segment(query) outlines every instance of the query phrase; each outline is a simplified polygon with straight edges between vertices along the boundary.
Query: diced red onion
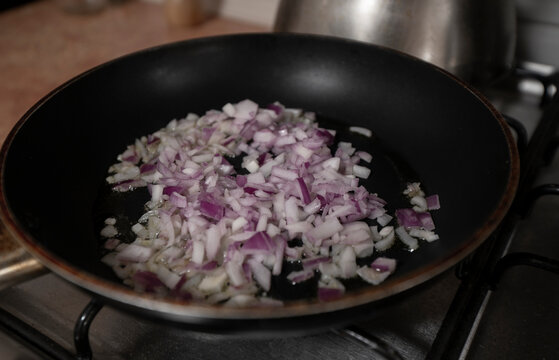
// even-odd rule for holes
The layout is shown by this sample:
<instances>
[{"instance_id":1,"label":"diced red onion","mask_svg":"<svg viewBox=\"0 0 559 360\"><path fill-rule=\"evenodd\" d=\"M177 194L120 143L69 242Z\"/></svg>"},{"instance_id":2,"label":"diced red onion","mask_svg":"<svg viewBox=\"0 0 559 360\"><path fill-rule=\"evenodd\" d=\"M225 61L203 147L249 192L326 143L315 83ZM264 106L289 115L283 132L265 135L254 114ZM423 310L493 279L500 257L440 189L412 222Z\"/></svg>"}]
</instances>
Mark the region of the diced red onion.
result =
<instances>
[{"instance_id":1,"label":"diced red onion","mask_svg":"<svg viewBox=\"0 0 559 360\"><path fill-rule=\"evenodd\" d=\"M331 261L331 258L326 256L318 256L318 257L303 259L302 264L304 269L313 269L317 268L320 263L329 262Z\"/></svg>"},{"instance_id":2,"label":"diced red onion","mask_svg":"<svg viewBox=\"0 0 559 360\"><path fill-rule=\"evenodd\" d=\"M358 177L361 178L366 179L369 177L371 170L368 168L358 165L353 165L353 174Z\"/></svg>"},{"instance_id":3,"label":"diced red onion","mask_svg":"<svg viewBox=\"0 0 559 360\"><path fill-rule=\"evenodd\" d=\"M407 232L404 227L399 227L395 229L395 231L398 237L404 244L408 246L408 248L412 251L417 249L418 247L418 240L410 236Z\"/></svg>"},{"instance_id":4,"label":"diced red onion","mask_svg":"<svg viewBox=\"0 0 559 360\"><path fill-rule=\"evenodd\" d=\"M223 206L207 201L203 200L201 201L200 202L200 209L201 213L211 219L219 221L223 216L224 214L224 210Z\"/></svg>"},{"instance_id":5,"label":"diced red onion","mask_svg":"<svg viewBox=\"0 0 559 360\"><path fill-rule=\"evenodd\" d=\"M298 176L297 181L301 197L305 205L309 204L311 201L311 199L308 188L303 178L299 177Z\"/></svg>"},{"instance_id":6,"label":"diced red onion","mask_svg":"<svg viewBox=\"0 0 559 360\"><path fill-rule=\"evenodd\" d=\"M262 231L256 233L243 243L242 251L246 253L263 252L270 252L274 250L275 246L274 242L266 232Z\"/></svg>"},{"instance_id":7,"label":"diced red onion","mask_svg":"<svg viewBox=\"0 0 559 360\"><path fill-rule=\"evenodd\" d=\"M174 192L170 195L169 199L170 203L175 206L180 208L184 208L187 206L187 202L186 197L176 192Z\"/></svg>"},{"instance_id":8,"label":"diced red onion","mask_svg":"<svg viewBox=\"0 0 559 360\"><path fill-rule=\"evenodd\" d=\"M294 271L287 275L287 279L291 281L294 284L296 284L307 280L313 277L314 277L314 270L312 269L303 269L305 270L298 271Z\"/></svg>"},{"instance_id":9,"label":"diced red onion","mask_svg":"<svg viewBox=\"0 0 559 360\"><path fill-rule=\"evenodd\" d=\"M417 212L410 208L405 208L403 209L397 209L395 213L399 224L407 228L417 227L421 227L422 223L419 218Z\"/></svg>"},{"instance_id":10,"label":"diced red onion","mask_svg":"<svg viewBox=\"0 0 559 360\"><path fill-rule=\"evenodd\" d=\"M386 272L393 273L396 268L396 260L391 258L379 257L374 260L371 264L371 268L372 268L377 271L382 272Z\"/></svg>"},{"instance_id":11,"label":"diced red onion","mask_svg":"<svg viewBox=\"0 0 559 360\"><path fill-rule=\"evenodd\" d=\"M352 247L346 246L340 255L339 261L338 261L341 271L341 278L350 278L354 276L357 270L356 257L355 253Z\"/></svg>"},{"instance_id":12,"label":"diced red onion","mask_svg":"<svg viewBox=\"0 0 559 360\"><path fill-rule=\"evenodd\" d=\"M354 132L363 135L367 137L371 137L372 135L372 134L371 130L361 127L353 126L348 129L352 132Z\"/></svg>"},{"instance_id":13,"label":"diced red onion","mask_svg":"<svg viewBox=\"0 0 559 360\"><path fill-rule=\"evenodd\" d=\"M429 242L431 242L439 239L438 235L429 230L417 229L410 229L409 234L414 237L419 238L420 238Z\"/></svg>"},{"instance_id":14,"label":"diced red onion","mask_svg":"<svg viewBox=\"0 0 559 360\"><path fill-rule=\"evenodd\" d=\"M420 222L422 227L427 230L433 230L435 229L435 225L431 216L430 213L419 213L418 216L418 218Z\"/></svg>"},{"instance_id":15,"label":"diced red onion","mask_svg":"<svg viewBox=\"0 0 559 360\"><path fill-rule=\"evenodd\" d=\"M120 244L120 240L119 240L115 238L109 238L104 244L104 248L108 250L112 250L114 249Z\"/></svg>"},{"instance_id":16,"label":"diced red onion","mask_svg":"<svg viewBox=\"0 0 559 360\"><path fill-rule=\"evenodd\" d=\"M332 218L331 220L320 225L307 232L305 235L311 241L316 243L321 241L332 236L337 233L343 229L343 225L339 222L337 218Z\"/></svg>"},{"instance_id":17,"label":"diced red onion","mask_svg":"<svg viewBox=\"0 0 559 360\"><path fill-rule=\"evenodd\" d=\"M439 197L437 194L433 194L435 195L428 196L424 199L426 199L427 207L430 210L436 210L440 209L440 204Z\"/></svg>"},{"instance_id":18,"label":"diced red onion","mask_svg":"<svg viewBox=\"0 0 559 360\"><path fill-rule=\"evenodd\" d=\"M158 275L150 271L136 271L132 277L135 283L141 286L145 291L149 292L153 292L156 288L164 286L163 282L159 279Z\"/></svg>"},{"instance_id":19,"label":"diced red onion","mask_svg":"<svg viewBox=\"0 0 559 360\"><path fill-rule=\"evenodd\" d=\"M372 155L366 152L362 151L357 151L356 154L360 159L368 163L370 163L372 160Z\"/></svg>"},{"instance_id":20,"label":"diced red onion","mask_svg":"<svg viewBox=\"0 0 559 360\"><path fill-rule=\"evenodd\" d=\"M206 233L206 243L205 248L206 256L208 260L214 260L218 253L219 249L221 245L221 237L219 229L217 226L213 225L214 226L210 226Z\"/></svg>"},{"instance_id":21,"label":"diced red onion","mask_svg":"<svg viewBox=\"0 0 559 360\"><path fill-rule=\"evenodd\" d=\"M390 272L380 272L372 268L363 266L363 267L358 268L356 272L361 278L369 283L374 285L378 285L386 280L390 274Z\"/></svg>"},{"instance_id":22,"label":"diced red onion","mask_svg":"<svg viewBox=\"0 0 559 360\"><path fill-rule=\"evenodd\" d=\"M424 197L420 196L415 196L410 199L410 202L413 206L414 204L413 209L417 212L423 212L427 210L427 203Z\"/></svg>"},{"instance_id":23,"label":"diced red onion","mask_svg":"<svg viewBox=\"0 0 559 360\"><path fill-rule=\"evenodd\" d=\"M306 113L298 109L287 109L277 102L262 110L250 99L234 104L226 104L221 111L211 110L201 116L189 114L183 119L172 120L166 127L135 141L118 158L120 162L110 167L107 180L117 192L147 186L151 199L146 205L147 211L131 229L138 238L133 244L120 243L114 219L106 223L101 235L107 239L105 247L114 250L103 258L103 262L112 267L117 275L141 290L212 303L224 303L228 306L277 305L277 301L265 297L272 285L271 277L281 275L284 261L300 261L304 269L288 274L288 280L298 283L320 275L317 297L325 302L339 297L346 291L339 279L358 277L377 285L394 270L395 262L382 257L376 258L371 267L357 268L357 258L372 256L375 250L384 251L393 244L395 238L391 215L385 211L386 201L359 185L360 179L370 177L370 169L362 165L372 160L371 154L357 149L349 142L339 142L336 149L329 148L334 142L335 132L317 127L314 113ZM437 195L425 197L419 183L410 183L404 193L410 198L410 208L396 210L398 237L412 249L417 247L417 238L432 241L438 237L429 211L440 207ZM226 157L242 156L241 165L250 174L238 175ZM371 137L370 130L353 126L350 130ZM288 241L298 238L302 244L295 247L288 246ZM383 228L380 232L368 223L376 221Z\"/></svg>"},{"instance_id":24,"label":"diced red onion","mask_svg":"<svg viewBox=\"0 0 559 360\"><path fill-rule=\"evenodd\" d=\"M269 269L261 263L253 259L249 259L248 262L252 270L253 275L255 279L258 283L265 291L269 291L271 286L271 273Z\"/></svg>"},{"instance_id":25,"label":"diced red onion","mask_svg":"<svg viewBox=\"0 0 559 360\"><path fill-rule=\"evenodd\" d=\"M118 253L116 259L125 262L145 262L150 258L154 251L153 249L143 246L133 244L129 244L122 250Z\"/></svg>"}]
</instances>

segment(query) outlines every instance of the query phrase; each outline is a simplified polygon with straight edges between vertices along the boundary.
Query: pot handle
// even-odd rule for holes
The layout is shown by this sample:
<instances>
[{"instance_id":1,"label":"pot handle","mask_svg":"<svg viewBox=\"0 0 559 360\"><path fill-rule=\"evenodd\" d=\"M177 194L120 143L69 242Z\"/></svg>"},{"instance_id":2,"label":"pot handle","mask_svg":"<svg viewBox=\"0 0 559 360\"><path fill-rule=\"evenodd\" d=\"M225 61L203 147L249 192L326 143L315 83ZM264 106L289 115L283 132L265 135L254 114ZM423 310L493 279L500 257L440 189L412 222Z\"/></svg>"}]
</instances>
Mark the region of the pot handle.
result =
<instances>
[{"instance_id":1,"label":"pot handle","mask_svg":"<svg viewBox=\"0 0 559 360\"><path fill-rule=\"evenodd\" d=\"M0 221L0 291L4 289L48 272L48 270L14 241L8 232L4 224Z\"/></svg>"}]
</instances>

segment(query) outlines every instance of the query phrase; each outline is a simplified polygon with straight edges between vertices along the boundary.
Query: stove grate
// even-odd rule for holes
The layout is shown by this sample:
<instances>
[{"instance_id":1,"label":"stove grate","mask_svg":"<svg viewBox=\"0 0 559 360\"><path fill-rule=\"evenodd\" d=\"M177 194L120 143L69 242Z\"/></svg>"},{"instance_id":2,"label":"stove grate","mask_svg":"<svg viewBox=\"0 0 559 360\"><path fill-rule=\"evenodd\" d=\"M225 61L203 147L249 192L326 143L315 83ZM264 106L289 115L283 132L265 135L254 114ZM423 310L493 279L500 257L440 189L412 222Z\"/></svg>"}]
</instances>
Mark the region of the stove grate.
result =
<instances>
[{"instance_id":1,"label":"stove grate","mask_svg":"<svg viewBox=\"0 0 559 360\"><path fill-rule=\"evenodd\" d=\"M495 233L467 260L466 264L461 264L458 273L461 283L428 354L426 359L464 359L467 354L469 345L481 319L491 291L495 287L506 269L518 264L534 266L557 272L558 264L557 260L549 259L534 254L524 253L516 253L505 255L514 235L518 222L527 215L535 200L543 195L559 193L559 186L552 184L531 188L542 165L550 162L552 150L556 148L557 139L555 135L559 125L559 96L556 91L559 87L559 73L544 76L524 70L517 70L517 76L524 78L531 78L542 83L544 90L540 103L544 108L543 114L526 148L520 148L521 170L519 187L511 209ZM509 118L508 123L516 129L519 124ZM520 142L523 130L516 130Z\"/></svg>"}]
</instances>

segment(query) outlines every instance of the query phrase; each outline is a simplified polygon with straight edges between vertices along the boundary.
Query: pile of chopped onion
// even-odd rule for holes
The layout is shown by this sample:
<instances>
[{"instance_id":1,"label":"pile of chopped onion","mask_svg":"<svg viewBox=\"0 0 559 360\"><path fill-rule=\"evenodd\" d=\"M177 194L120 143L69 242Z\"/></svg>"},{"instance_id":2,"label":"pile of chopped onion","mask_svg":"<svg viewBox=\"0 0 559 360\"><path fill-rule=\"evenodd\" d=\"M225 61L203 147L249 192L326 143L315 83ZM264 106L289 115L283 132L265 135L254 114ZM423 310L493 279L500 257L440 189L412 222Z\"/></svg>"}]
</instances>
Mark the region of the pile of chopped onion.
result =
<instances>
[{"instance_id":1,"label":"pile of chopped onion","mask_svg":"<svg viewBox=\"0 0 559 360\"><path fill-rule=\"evenodd\" d=\"M287 279L294 284L318 278L318 298L324 301L340 297L345 291L343 280L358 276L367 282L376 285L384 281L396 268L396 260L380 256L367 266L359 266L357 259L369 257L392 246L397 236L412 250L418 247L418 239L432 241L437 239L429 212L440 207L437 196L426 197L418 183L409 184L404 193L410 198L410 208L395 211L399 227L392 227L393 217L385 211L385 201L359 184L359 179L371 175L367 164L373 159L369 153L358 151L348 142L334 143L335 132L318 127L313 113L286 108L277 102L263 109L249 99L235 104L226 104L221 111L212 110L200 117L191 113L183 119L171 121L165 128L137 140L118 157L119 162L111 166L107 180L114 190L124 192L147 186L151 198L146 205L146 212L131 229L137 238L131 243L121 242L114 217L107 219L100 235L107 239L104 246L111 251L102 258L124 282L138 291L235 306L258 305L280 305L281 301L269 297L273 276L281 275L285 262L299 263L298 269L287 274ZM369 129L354 127L349 130L364 136L372 136ZM241 158L242 171L237 171L228 159Z\"/></svg>"}]
</instances>

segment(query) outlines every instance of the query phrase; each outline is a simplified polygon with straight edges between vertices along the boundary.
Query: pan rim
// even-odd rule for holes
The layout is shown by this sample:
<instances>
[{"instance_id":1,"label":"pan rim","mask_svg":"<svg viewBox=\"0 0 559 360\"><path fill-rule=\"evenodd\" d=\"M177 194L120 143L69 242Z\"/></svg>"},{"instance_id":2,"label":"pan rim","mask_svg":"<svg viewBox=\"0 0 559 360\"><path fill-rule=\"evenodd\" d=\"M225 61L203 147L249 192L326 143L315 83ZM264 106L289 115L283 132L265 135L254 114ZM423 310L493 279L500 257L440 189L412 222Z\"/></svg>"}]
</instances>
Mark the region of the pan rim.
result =
<instances>
[{"instance_id":1,"label":"pan rim","mask_svg":"<svg viewBox=\"0 0 559 360\"><path fill-rule=\"evenodd\" d=\"M339 299L326 302L306 300L291 301L280 307L274 307L274 312L268 307L228 307L193 302L189 303L171 299L163 299L147 294L140 294L122 285L114 283L83 271L65 262L38 244L31 235L20 226L15 215L8 206L4 181L5 163L9 149L19 130L39 107L66 87L100 68L105 67L124 58L170 46L179 46L184 42L207 41L227 37L247 37L258 36L275 37L330 38L321 35L284 34L255 33L247 34L224 35L183 41L166 44L138 51L112 60L97 66L69 80L53 90L26 112L9 133L0 151L0 217L14 238L30 253L49 269L68 281L82 288L106 298L131 306L152 311L158 315L180 321L194 319L230 319L239 320L272 319L303 316L334 312L374 302L408 290L444 272L464 258L483 243L502 221L513 202L520 176L520 165L518 153L511 133L503 117L480 92L446 71L431 64L426 64L449 78L477 98L491 113L500 126L505 138L510 156L510 168L507 185L495 209L478 230L464 245L455 249L448 257L419 268L400 278L375 286L349 293ZM329 41L354 43L386 49L381 46L366 44L352 40L337 38ZM386 50L423 62L422 60L395 50Z\"/></svg>"}]
</instances>

